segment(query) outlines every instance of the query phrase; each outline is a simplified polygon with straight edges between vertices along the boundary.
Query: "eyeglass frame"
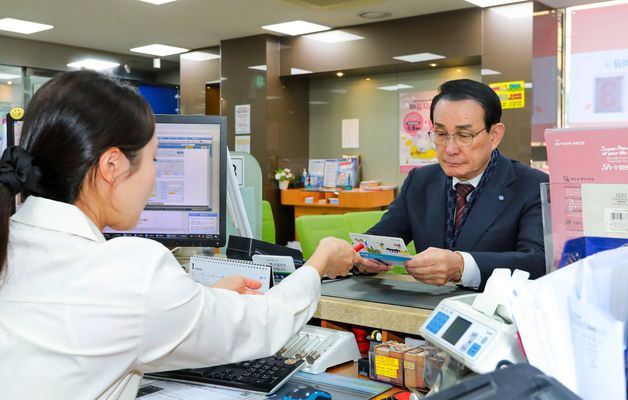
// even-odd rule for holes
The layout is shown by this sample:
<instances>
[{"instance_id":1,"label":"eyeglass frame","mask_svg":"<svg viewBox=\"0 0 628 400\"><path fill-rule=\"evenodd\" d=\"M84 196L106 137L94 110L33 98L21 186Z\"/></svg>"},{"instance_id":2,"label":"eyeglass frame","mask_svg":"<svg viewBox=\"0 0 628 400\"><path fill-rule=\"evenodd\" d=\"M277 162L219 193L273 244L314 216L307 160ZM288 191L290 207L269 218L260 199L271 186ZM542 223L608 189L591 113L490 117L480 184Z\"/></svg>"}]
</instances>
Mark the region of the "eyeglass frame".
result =
<instances>
[{"instance_id":1,"label":"eyeglass frame","mask_svg":"<svg viewBox=\"0 0 628 400\"><path fill-rule=\"evenodd\" d=\"M451 138L456 145L460 147L470 147L473 143L474 138L482 132L486 130L487 133L491 133L484 127L477 132L467 135L472 138L468 144L463 144L459 142L457 138L464 137L457 133L452 134L444 132L446 137L443 143L438 144L436 141L436 130L433 128L428 131L428 134L432 142L435 146L439 146L446 145Z\"/></svg>"}]
</instances>

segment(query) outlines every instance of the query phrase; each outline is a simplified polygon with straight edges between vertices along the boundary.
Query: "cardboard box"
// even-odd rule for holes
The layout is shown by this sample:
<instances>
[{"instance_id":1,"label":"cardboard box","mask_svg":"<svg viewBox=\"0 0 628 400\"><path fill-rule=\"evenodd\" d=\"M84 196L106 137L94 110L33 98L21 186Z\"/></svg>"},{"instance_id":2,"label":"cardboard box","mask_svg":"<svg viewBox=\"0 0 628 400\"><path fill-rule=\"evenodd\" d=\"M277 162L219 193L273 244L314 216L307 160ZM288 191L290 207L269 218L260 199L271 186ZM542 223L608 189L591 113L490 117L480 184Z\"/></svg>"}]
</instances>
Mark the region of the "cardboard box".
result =
<instances>
[{"instance_id":1,"label":"cardboard box","mask_svg":"<svg viewBox=\"0 0 628 400\"><path fill-rule=\"evenodd\" d=\"M426 387L423 379L423 374L425 363L425 353L423 348L417 348L410 350L404 354L404 385L408 387L420 388L422 389Z\"/></svg>"}]
</instances>

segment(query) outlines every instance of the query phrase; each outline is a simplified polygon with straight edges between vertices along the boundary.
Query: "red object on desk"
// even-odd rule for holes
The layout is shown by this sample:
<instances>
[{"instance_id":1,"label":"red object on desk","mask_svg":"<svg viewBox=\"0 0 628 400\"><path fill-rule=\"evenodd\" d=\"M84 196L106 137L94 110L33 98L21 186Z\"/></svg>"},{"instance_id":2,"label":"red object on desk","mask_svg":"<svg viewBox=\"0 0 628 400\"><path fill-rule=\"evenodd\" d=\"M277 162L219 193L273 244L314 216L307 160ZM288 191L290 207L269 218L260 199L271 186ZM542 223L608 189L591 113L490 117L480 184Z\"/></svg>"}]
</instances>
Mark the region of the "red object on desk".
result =
<instances>
[{"instance_id":1,"label":"red object on desk","mask_svg":"<svg viewBox=\"0 0 628 400\"><path fill-rule=\"evenodd\" d=\"M354 249L357 253L358 252L365 247L363 243L358 243L355 247L354 245Z\"/></svg>"}]
</instances>

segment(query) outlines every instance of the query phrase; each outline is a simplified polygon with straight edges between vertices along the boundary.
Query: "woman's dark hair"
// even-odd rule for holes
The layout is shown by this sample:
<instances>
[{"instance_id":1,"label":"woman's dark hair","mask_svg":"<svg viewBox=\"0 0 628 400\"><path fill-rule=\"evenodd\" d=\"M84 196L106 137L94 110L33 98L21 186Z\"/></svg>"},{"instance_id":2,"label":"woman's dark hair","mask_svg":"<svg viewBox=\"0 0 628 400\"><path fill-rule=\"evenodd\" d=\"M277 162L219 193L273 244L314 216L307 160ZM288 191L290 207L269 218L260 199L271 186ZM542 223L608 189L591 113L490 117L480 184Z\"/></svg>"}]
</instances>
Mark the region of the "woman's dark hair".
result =
<instances>
[{"instance_id":1,"label":"woman's dark hair","mask_svg":"<svg viewBox=\"0 0 628 400\"><path fill-rule=\"evenodd\" d=\"M150 106L134 88L108 76L90 70L62 73L45 84L37 91L28 105L25 113L20 146L33 157L32 163L42 171L38 186L44 189L39 193L28 187L22 190L26 196L32 194L71 204L77 200L87 174L98 162L100 155L111 147L118 147L134 166L137 161L138 151L148 143L154 134L154 118ZM14 196L8 185L0 183L0 273L6 264L8 237L8 221L14 201Z\"/></svg>"},{"instance_id":2,"label":"woman's dark hair","mask_svg":"<svg viewBox=\"0 0 628 400\"><path fill-rule=\"evenodd\" d=\"M472 100L480 104L484 111L484 121L486 130L489 131L492 126L501 121L502 109L500 99L496 93L488 86L480 82L468 79L458 79L449 81L442 84L439 88L439 93L433 98L430 109L430 120L434 123L433 115L436 104L441 100L455 101L468 100Z\"/></svg>"}]
</instances>

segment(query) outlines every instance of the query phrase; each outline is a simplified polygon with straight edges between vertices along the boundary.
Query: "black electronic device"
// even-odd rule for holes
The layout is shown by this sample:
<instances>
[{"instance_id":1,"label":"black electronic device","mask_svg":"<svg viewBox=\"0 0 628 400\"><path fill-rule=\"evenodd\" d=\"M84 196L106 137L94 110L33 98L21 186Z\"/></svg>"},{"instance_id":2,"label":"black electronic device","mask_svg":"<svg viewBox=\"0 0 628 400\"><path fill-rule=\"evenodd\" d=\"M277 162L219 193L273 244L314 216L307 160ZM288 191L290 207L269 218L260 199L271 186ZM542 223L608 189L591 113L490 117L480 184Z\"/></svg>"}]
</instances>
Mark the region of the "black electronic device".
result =
<instances>
[{"instance_id":1,"label":"black electronic device","mask_svg":"<svg viewBox=\"0 0 628 400\"><path fill-rule=\"evenodd\" d=\"M569 400L575 400L580 399L554 378L546 375L536 368L526 363L513 364L503 368L499 368L490 373L475 376L430 396L430 400L470 399L497 400L506 399L513 400L536 399Z\"/></svg>"},{"instance_id":2,"label":"black electronic device","mask_svg":"<svg viewBox=\"0 0 628 400\"><path fill-rule=\"evenodd\" d=\"M150 238L169 246L185 246L220 247L224 246L226 237L226 175L227 161L226 118L219 116L187 115L155 115L155 130L158 141L156 168L157 172L154 191L148 200L137 226L129 231L115 231L106 227L104 233L107 238L119 236L134 236Z\"/></svg>"},{"instance_id":3,"label":"black electronic device","mask_svg":"<svg viewBox=\"0 0 628 400\"><path fill-rule=\"evenodd\" d=\"M304 263L303 256L301 252L295 249L250 238L233 235L230 235L226 252L227 257L231 258L247 260L252 260L253 255L271 255L288 256L293 257L295 268L301 267Z\"/></svg>"},{"instance_id":4,"label":"black electronic device","mask_svg":"<svg viewBox=\"0 0 628 400\"><path fill-rule=\"evenodd\" d=\"M175 370L171 371L147 374L146 376L151 378L205 385L226 387L263 394L272 394L278 389L294 374L302 367L304 361L292 358L273 356L265 358L213 367Z\"/></svg>"}]
</instances>

